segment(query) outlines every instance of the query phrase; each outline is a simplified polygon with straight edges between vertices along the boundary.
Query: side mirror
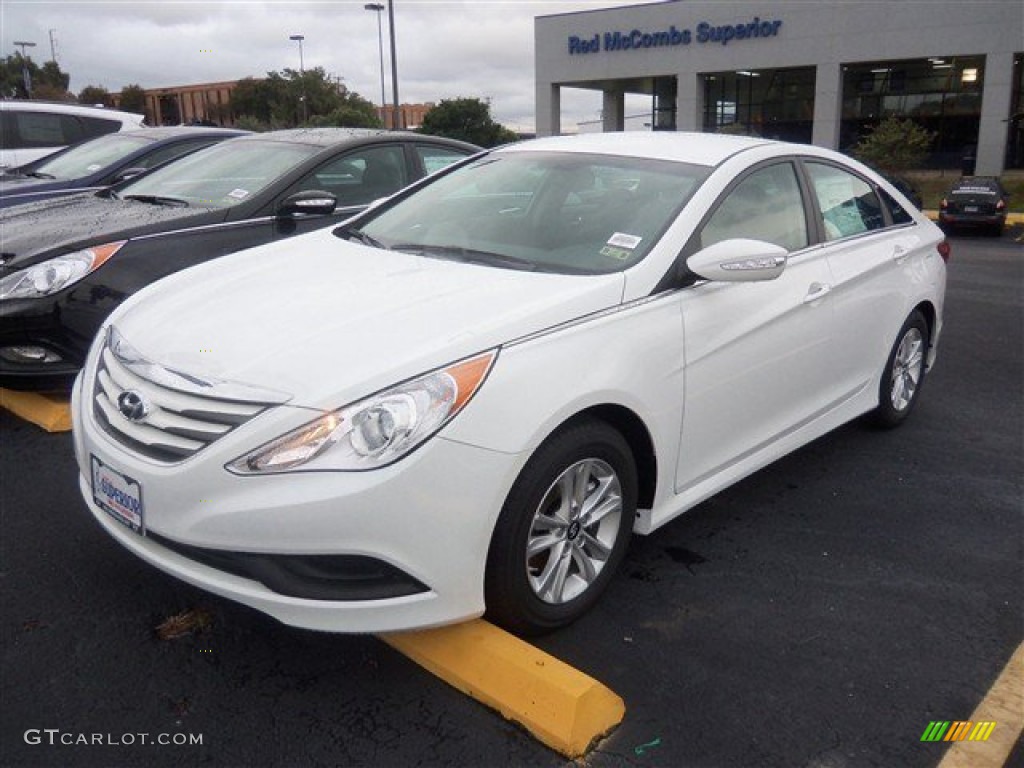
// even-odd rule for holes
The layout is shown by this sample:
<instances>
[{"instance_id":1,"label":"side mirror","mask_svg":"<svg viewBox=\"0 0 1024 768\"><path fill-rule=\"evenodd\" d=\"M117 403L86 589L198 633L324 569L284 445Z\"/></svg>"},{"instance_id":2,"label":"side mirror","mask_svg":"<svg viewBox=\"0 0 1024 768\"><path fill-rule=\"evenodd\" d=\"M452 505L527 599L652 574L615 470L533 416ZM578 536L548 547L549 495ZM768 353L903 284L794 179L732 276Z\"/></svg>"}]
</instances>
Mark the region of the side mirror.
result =
<instances>
[{"instance_id":1,"label":"side mirror","mask_svg":"<svg viewBox=\"0 0 1024 768\"><path fill-rule=\"evenodd\" d=\"M132 167L124 170L115 176L111 183L118 183L133 178L146 172L148 169L144 167Z\"/></svg>"},{"instance_id":2,"label":"side mirror","mask_svg":"<svg viewBox=\"0 0 1024 768\"><path fill-rule=\"evenodd\" d=\"M337 198L331 193L315 190L306 190L295 193L283 200L278 207L276 215L280 217L291 217L299 214L308 215L327 215L333 213L337 204Z\"/></svg>"},{"instance_id":3,"label":"side mirror","mask_svg":"<svg viewBox=\"0 0 1024 768\"><path fill-rule=\"evenodd\" d=\"M788 252L782 247L763 241L737 238L718 242L699 251L688 258L686 262L688 268L697 275L708 280L726 282L747 282L773 280L781 275L787 262Z\"/></svg>"}]
</instances>

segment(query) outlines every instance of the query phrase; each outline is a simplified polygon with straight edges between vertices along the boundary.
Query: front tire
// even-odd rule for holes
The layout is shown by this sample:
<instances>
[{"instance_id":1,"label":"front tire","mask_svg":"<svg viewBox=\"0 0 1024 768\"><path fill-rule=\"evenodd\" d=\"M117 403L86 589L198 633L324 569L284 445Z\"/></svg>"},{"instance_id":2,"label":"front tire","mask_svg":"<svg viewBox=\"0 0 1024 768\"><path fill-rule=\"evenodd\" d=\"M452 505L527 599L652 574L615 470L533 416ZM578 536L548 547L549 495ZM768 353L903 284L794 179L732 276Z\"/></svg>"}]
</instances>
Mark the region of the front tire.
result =
<instances>
[{"instance_id":1,"label":"front tire","mask_svg":"<svg viewBox=\"0 0 1024 768\"><path fill-rule=\"evenodd\" d=\"M499 516L488 555L485 588L488 619L520 635L537 635L563 627L579 618L594 604L611 579L624 554L631 535L637 504L637 473L632 452L622 435L604 422L587 419L556 433L538 448L517 478Z\"/></svg>"},{"instance_id":2,"label":"front tire","mask_svg":"<svg viewBox=\"0 0 1024 768\"><path fill-rule=\"evenodd\" d=\"M898 333L896 341L890 353L879 387L879 405L871 415L872 421L881 428L893 428L903 423L909 415L917 401L925 374L927 352L929 344L930 331L927 321L919 311L914 311L908 318Z\"/></svg>"}]
</instances>

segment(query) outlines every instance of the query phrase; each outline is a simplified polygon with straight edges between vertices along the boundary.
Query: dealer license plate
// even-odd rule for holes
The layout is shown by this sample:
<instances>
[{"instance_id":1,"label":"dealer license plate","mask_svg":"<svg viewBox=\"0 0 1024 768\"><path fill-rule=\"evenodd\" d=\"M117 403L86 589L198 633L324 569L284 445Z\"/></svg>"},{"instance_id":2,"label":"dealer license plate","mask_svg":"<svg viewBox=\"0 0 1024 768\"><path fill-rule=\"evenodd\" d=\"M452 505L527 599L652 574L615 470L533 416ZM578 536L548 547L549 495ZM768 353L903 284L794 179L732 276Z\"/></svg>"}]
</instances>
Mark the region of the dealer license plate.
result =
<instances>
[{"instance_id":1,"label":"dealer license plate","mask_svg":"<svg viewBox=\"0 0 1024 768\"><path fill-rule=\"evenodd\" d=\"M117 521L140 533L144 533L144 517L141 486L138 482L106 465L94 456L91 456L92 488L94 501Z\"/></svg>"}]
</instances>

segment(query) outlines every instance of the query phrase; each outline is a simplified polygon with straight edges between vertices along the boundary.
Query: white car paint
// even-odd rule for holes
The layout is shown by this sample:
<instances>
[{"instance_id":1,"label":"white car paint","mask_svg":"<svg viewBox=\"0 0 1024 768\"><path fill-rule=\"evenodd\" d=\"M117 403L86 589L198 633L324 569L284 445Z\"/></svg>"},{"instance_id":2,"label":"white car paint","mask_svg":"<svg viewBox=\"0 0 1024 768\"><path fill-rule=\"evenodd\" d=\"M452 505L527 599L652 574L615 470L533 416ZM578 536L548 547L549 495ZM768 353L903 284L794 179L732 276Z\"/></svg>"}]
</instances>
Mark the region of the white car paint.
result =
<instances>
[{"instance_id":1,"label":"white car paint","mask_svg":"<svg viewBox=\"0 0 1024 768\"><path fill-rule=\"evenodd\" d=\"M83 496L97 520L122 544L155 566L199 586L260 609L291 625L345 632L385 631L450 623L483 614L485 560L497 518L515 480L540 445L570 419L589 409L629 416L644 427L653 448L653 496L637 512L634 531L647 534L719 490L878 404L879 380L900 326L916 306L926 305L933 319L931 360L940 331L946 268L937 251L942 232L908 204L913 222L794 251L778 279L760 282L710 282L655 291L708 211L741 171L758 162L795 155L840 161L877 184L885 183L864 167L818 148L717 136L593 135L526 142L503 150L633 155L717 166L646 258L623 272L589 276L513 271L376 249L319 232L247 251L175 275L138 293L108 319L146 359L200 378L222 379L283 392L283 401L182 462L155 462L101 428L93 411L96 369L105 339L100 335L73 393L75 447ZM316 417L428 371L492 348L498 358L472 401L438 434L392 465L369 471L294 472L242 477L225 470L226 464ZM92 500L91 456L141 484L147 530L185 545L242 552L369 555L394 565L427 585L419 595L360 601L317 600L284 596L257 582L193 561L117 523Z\"/></svg>"}]
</instances>

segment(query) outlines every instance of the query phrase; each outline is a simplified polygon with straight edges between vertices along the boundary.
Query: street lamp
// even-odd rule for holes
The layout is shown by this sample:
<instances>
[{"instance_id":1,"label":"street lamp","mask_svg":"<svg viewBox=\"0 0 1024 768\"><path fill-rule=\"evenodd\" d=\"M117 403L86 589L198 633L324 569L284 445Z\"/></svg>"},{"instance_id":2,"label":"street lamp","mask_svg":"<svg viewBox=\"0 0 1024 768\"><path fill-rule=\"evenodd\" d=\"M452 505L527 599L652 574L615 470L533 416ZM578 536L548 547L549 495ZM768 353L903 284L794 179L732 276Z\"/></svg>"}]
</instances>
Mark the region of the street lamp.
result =
<instances>
[{"instance_id":1,"label":"street lamp","mask_svg":"<svg viewBox=\"0 0 1024 768\"><path fill-rule=\"evenodd\" d=\"M21 53L23 61L23 79L27 97L31 98L32 89L31 78L31 74L28 65L28 58L26 52L26 48L35 47L37 43L29 41L14 41L14 45L21 48Z\"/></svg>"},{"instance_id":2,"label":"street lamp","mask_svg":"<svg viewBox=\"0 0 1024 768\"><path fill-rule=\"evenodd\" d=\"M393 0L388 0L389 26L390 44L392 71L393 103L394 107L393 114L393 129L397 130L401 128L400 104L398 92L398 84L395 29Z\"/></svg>"},{"instance_id":3,"label":"street lamp","mask_svg":"<svg viewBox=\"0 0 1024 768\"><path fill-rule=\"evenodd\" d=\"M302 106L302 117L304 125L307 121L307 113L306 92L304 76L303 43L305 36L298 34L290 36L290 40L298 42L300 58L300 74L301 92L300 99Z\"/></svg>"},{"instance_id":4,"label":"street lamp","mask_svg":"<svg viewBox=\"0 0 1024 768\"><path fill-rule=\"evenodd\" d=\"M380 62L381 94L381 116L383 121L385 115L386 109L384 62L381 20L381 13L385 7L382 3L369 3L364 5L365 10L376 12L378 24L378 35Z\"/></svg>"}]
</instances>

